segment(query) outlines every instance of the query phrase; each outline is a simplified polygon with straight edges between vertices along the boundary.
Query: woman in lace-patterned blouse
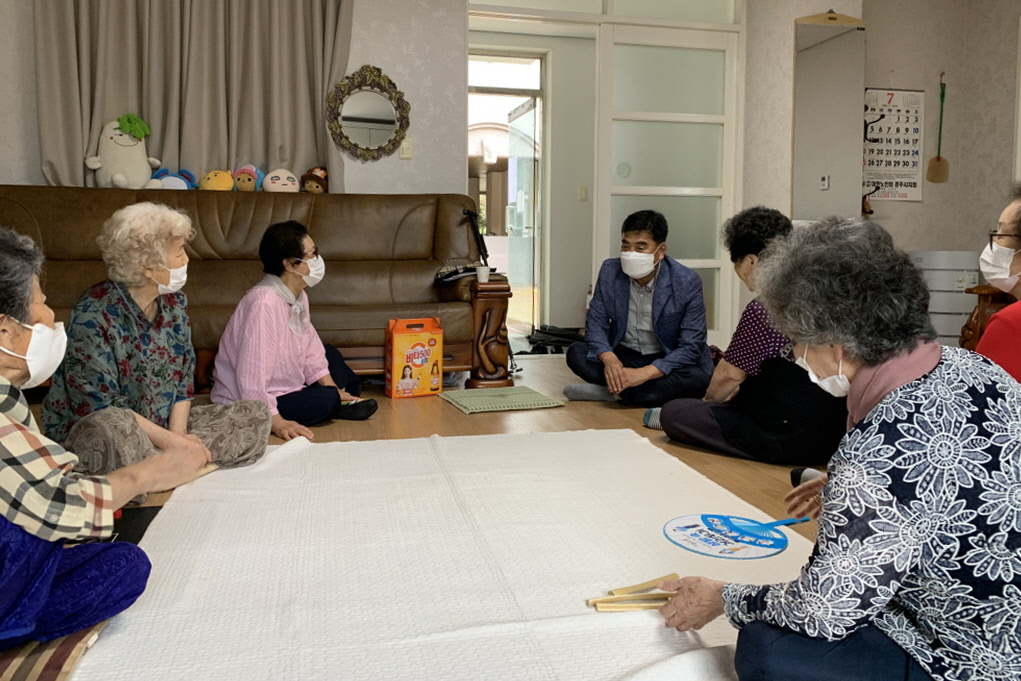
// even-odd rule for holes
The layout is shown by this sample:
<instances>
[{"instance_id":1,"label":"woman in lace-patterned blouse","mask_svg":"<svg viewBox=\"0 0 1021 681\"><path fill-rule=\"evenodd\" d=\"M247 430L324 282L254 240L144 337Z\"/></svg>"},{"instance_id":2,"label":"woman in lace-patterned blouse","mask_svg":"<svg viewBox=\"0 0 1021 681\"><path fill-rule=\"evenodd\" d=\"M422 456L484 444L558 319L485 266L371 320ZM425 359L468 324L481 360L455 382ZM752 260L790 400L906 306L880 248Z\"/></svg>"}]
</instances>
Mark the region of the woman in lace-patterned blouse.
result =
<instances>
[{"instance_id":1,"label":"woman in lace-patterned blouse","mask_svg":"<svg viewBox=\"0 0 1021 681\"><path fill-rule=\"evenodd\" d=\"M828 482L820 489L816 546L800 574L791 582L771 585L731 584L692 576L660 585L679 592L661 611L669 625L684 631L699 628L722 613L740 630L735 663L740 679L918 679L1004 681L1021 678L1021 385L1001 368L978 354L937 344L927 312L928 290L908 256L894 247L890 235L875 223L831 220L794 230L789 238L772 246L758 274L762 300L775 324L794 341L798 362L827 393L847 396L850 430L828 465Z\"/></svg>"}]
</instances>

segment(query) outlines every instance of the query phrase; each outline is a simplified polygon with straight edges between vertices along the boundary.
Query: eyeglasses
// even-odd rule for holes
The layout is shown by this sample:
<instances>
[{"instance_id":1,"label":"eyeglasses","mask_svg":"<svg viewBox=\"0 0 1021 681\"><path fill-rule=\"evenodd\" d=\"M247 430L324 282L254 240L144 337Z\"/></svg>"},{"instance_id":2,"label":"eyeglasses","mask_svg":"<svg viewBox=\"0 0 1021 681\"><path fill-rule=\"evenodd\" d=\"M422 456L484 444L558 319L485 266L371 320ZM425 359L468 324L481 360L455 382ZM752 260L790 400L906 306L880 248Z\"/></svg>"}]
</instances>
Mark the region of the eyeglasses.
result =
<instances>
[{"instance_id":1,"label":"eyeglasses","mask_svg":"<svg viewBox=\"0 0 1021 681\"><path fill-rule=\"evenodd\" d=\"M992 230L989 234L989 244L991 249L993 247L995 238L1012 238L1017 239L1020 235L1019 234L1001 233Z\"/></svg>"}]
</instances>

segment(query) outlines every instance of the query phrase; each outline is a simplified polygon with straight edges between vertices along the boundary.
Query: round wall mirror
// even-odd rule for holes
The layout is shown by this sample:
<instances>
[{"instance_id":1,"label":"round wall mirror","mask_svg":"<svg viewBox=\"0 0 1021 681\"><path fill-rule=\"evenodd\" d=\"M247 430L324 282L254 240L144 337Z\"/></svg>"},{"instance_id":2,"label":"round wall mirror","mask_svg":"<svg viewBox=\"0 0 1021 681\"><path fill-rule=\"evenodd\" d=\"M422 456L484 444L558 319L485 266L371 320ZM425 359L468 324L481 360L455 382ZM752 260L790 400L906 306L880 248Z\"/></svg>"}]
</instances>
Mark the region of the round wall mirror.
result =
<instances>
[{"instance_id":1,"label":"round wall mirror","mask_svg":"<svg viewBox=\"0 0 1021 681\"><path fill-rule=\"evenodd\" d=\"M327 120L329 129L336 144L351 155L361 160L375 160L394 153L399 148L409 126L410 106L392 80L376 67L366 65L336 84L327 97Z\"/></svg>"},{"instance_id":2,"label":"round wall mirror","mask_svg":"<svg viewBox=\"0 0 1021 681\"><path fill-rule=\"evenodd\" d=\"M396 113L389 100L375 91L363 90L351 94L341 107L341 128L356 145L365 148L374 148L383 146L392 136L397 128Z\"/></svg>"}]
</instances>

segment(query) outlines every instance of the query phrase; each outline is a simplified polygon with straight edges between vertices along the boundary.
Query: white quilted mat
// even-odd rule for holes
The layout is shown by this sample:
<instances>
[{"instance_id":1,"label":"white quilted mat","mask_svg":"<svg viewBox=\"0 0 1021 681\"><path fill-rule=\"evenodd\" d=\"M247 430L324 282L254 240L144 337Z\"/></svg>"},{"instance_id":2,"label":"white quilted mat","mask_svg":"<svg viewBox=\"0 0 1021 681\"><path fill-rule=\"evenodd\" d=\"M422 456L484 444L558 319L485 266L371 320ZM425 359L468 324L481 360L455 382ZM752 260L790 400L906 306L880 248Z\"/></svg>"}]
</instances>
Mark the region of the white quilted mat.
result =
<instances>
[{"instance_id":1,"label":"white quilted mat","mask_svg":"<svg viewBox=\"0 0 1021 681\"><path fill-rule=\"evenodd\" d=\"M715 511L762 519L764 515L629 430L316 444L299 439L276 448L252 468L215 472L176 491L141 542L154 566L148 589L131 609L115 618L73 674L72 681L227 680L572 680L684 678L689 681L731 678L733 671L719 646L733 646L737 634L722 617L696 634L666 628L657 612L595 613L584 599L671 572L706 575L730 581L773 582L794 578L810 551L810 542L792 532L786 552L759 561L720 560L697 555L668 543L661 530L666 521L682 514Z\"/></svg>"}]
</instances>

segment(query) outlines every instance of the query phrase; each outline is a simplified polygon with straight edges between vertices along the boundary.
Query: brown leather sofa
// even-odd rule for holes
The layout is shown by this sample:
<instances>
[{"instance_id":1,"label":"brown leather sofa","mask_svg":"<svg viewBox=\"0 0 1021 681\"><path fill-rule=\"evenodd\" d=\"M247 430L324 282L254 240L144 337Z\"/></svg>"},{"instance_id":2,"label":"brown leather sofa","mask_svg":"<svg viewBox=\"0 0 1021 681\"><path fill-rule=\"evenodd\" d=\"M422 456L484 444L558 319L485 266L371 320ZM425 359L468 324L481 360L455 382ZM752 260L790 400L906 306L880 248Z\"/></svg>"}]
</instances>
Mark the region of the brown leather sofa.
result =
<instances>
[{"instance_id":1,"label":"brown leather sofa","mask_svg":"<svg viewBox=\"0 0 1021 681\"><path fill-rule=\"evenodd\" d=\"M505 277L494 276L488 284L478 284L473 277L437 284L435 277L442 265L465 265L479 258L479 249L463 210L476 208L470 197L459 195L365 195L146 190L0 185L0 223L33 237L47 256L44 289L58 319L64 320L83 290L108 277L96 240L104 221L117 209L139 201L154 201L185 210L192 218L197 234L189 246L189 275L186 289L198 363L196 385L199 390L209 387L213 356L229 317L245 291L263 277L257 246L263 232L272 223L294 219L306 225L326 261L326 278L309 292L312 320L324 342L338 346L358 374L383 373L385 332L391 318L439 317L444 331L444 369L471 372L467 387L492 387L512 384L507 367L506 311L510 290Z\"/></svg>"}]
</instances>

